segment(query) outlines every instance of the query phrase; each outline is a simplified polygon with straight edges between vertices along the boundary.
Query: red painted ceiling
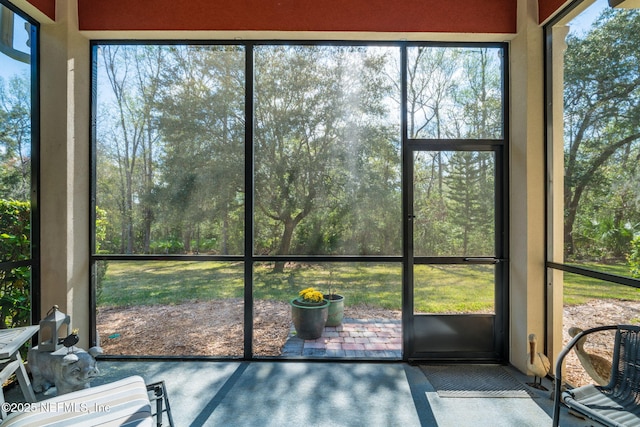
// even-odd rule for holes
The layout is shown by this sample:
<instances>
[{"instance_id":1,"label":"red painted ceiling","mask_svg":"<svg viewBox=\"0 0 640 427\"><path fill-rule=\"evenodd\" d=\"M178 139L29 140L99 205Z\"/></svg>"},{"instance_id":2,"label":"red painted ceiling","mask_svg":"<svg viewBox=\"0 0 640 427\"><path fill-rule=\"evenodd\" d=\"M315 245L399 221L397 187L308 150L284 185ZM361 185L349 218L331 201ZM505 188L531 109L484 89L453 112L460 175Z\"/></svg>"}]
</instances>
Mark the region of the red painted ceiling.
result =
<instances>
[{"instance_id":1,"label":"red painted ceiling","mask_svg":"<svg viewBox=\"0 0 640 427\"><path fill-rule=\"evenodd\" d=\"M30 3L47 16L55 21L55 0L28 0Z\"/></svg>"},{"instance_id":2,"label":"red painted ceiling","mask_svg":"<svg viewBox=\"0 0 640 427\"><path fill-rule=\"evenodd\" d=\"M430 0L405 0L393 2L386 0L136 0L78 0L80 30L271 30L294 31L369 31L392 32L455 32L514 33L516 29L516 0L459 0L455 2ZM539 19L542 23L564 4L567 0L538 0ZM34 6L49 17L55 19L55 0L27 0Z\"/></svg>"},{"instance_id":3,"label":"red painted ceiling","mask_svg":"<svg viewBox=\"0 0 640 427\"><path fill-rule=\"evenodd\" d=\"M560 9L567 0L538 0L539 14L539 22L543 22L552 15L559 9Z\"/></svg>"},{"instance_id":4,"label":"red painted ceiling","mask_svg":"<svg viewBox=\"0 0 640 427\"><path fill-rule=\"evenodd\" d=\"M468 32L515 33L516 5L515 0L459 0L455 2L428 0L404 0L398 1L378 0L158 0L80 0L79 5L80 30L271 30L294 31L369 31L392 32Z\"/></svg>"}]
</instances>

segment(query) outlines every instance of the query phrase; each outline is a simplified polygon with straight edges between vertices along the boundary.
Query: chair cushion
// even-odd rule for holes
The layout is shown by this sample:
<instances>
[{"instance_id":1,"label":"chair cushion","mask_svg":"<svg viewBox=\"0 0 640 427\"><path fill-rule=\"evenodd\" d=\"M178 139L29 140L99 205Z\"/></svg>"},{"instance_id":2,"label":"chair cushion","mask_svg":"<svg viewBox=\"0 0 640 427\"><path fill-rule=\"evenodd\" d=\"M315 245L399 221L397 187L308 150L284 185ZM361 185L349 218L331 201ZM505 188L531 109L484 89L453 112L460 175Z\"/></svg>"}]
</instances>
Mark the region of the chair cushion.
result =
<instances>
[{"instance_id":1,"label":"chair cushion","mask_svg":"<svg viewBox=\"0 0 640 427\"><path fill-rule=\"evenodd\" d=\"M144 380L138 376L133 376L118 381L66 394L32 404L27 411L10 414L0 425L4 427L49 426L128 426L153 426L150 402Z\"/></svg>"},{"instance_id":2,"label":"chair cushion","mask_svg":"<svg viewBox=\"0 0 640 427\"><path fill-rule=\"evenodd\" d=\"M596 386L590 384L567 391L562 394L563 401L568 407L573 408L595 420L607 426L623 427L640 426L639 408L636 403L629 407L625 406L610 395L604 393Z\"/></svg>"}]
</instances>

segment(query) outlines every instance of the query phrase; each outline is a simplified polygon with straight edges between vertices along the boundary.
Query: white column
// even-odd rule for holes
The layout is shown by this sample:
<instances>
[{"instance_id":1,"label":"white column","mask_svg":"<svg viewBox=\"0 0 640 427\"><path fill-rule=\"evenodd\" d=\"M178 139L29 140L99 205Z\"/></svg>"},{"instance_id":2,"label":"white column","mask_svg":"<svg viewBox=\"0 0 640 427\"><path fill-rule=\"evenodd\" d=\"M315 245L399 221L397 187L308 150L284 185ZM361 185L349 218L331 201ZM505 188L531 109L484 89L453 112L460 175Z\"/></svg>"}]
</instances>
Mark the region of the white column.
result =
<instances>
[{"instance_id":1,"label":"white column","mask_svg":"<svg viewBox=\"0 0 640 427\"><path fill-rule=\"evenodd\" d=\"M545 296L544 263L544 146L543 93L543 58L542 29L538 23L537 0L518 0L518 32L511 44L511 97L510 206L510 308L510 360L513 365L526 373L527 337L529 333L536 333L540 344L544 343Z\"/></svg>"},{"instance_id":2,"label":"white column","mask_svg":"<svg viewBox=\"0 0 640 427\"><path fill-rule=\"evenodd\" d=\"M41 287L42 317L56 303L64 313L71 315L72 327L80 329L81 345L87 346L89 334L89 189L90 182L89 139L89 95L90 89L89 41L78 32L77 0L58 0L56 6L56 22L41 25L40 61L41 101L41 160L40 209L42 221L41 234Z\"/></svg>"},{"instance_id":3,"label":"white column","mask_svg":"<svg viewBox=\"0 0 640 427\"><path fill-rule=\"evenodd\" d=\"M559 263L564 262L564 114L564 54L566 50L566 44L565 40L569 30L569 26L557 26L552 29L552 59L551 82L552 86L551 123L551 132L547 155L548 170L547 183L548 211L547 250L548 260ZM563 346L563 271L549 268L547 278L547 304L549 308L547 323L548 351L551 360L555 361ZM556 365L552 363L554 369Z\"/></svg>"}]
</instances>

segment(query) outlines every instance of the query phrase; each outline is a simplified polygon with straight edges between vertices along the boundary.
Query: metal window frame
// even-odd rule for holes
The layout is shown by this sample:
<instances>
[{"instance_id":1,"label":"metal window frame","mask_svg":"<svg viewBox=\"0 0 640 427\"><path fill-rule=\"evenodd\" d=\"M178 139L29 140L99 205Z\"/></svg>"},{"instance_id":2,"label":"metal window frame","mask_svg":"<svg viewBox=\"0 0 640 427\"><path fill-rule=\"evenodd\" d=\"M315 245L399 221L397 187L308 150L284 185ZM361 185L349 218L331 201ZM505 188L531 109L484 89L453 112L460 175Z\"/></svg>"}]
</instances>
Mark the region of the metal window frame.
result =
<instances>
[{"instance_id":1,"label":"metal window frame","mask_svg":"<svg viewBox=\"0 0 640 427\"><path fill-rule=\"evenodd\" d=\"M243 261L244 271L244 357L178 356L102 356L102 358L136 360L173 359L182 360L265 360L254 355L252 346L253 332L253 267L255 263L274 261L307 262L333 262L392 263L402 267L402 289L398 290L402 294L403 328L407 321L407 303L410 292L406 283L408 262L405 221L403 221L401 254L365 256L357 255L258 255L253 253L254 206L253 125L245 126L245 220L244 254L232 255L155 255L95 254L96 152L96 52L99 45L229 45L244 46L245 53L245 122L252 125L254 118L254 47L259 46L285 45L290 46L389 46L399 48L401 92L402 98L400 123L402 182L408 179L404 166L404 158L409 146L415 142L407 139L406 114L406 48L415 46L450 47L487 47L500 48L503 54L502 95L503 138L499 140L442 140L434 145L451 148L452 143L458 147L465 146L469 149L478 150L482 145L500 146L504 164L496 165L496 177L501 177L503 199L496 209L496 221L502 221L504 230L497 242L502 246L504 253L508 254L508 204L509 102L509 79L508 42L423 42L385 41L288 40L145 40L125 40L110 39L106 40L94 40L90 41L92 71L91 76L91 142L90 155L91 173L90 196L90 261L91 271L90 296L90 341L95 345L97 341L95 271L95 262L101 260L126 261L152 260L157 261ZM500 323L503 331L504 343L500 346L508 357L508 307L504 306L504 318ZM501 304L508 304L508 283L505 284ZM402 199L402 217L406 217L405 213L407 196L403 190ZM503 280L508 280L508 271L501 275ZM406 349L410 344L404 340L403 344ZM350 361L340 357L339 362ZM379 363L387 360L375 360ZM408 360L405 352L404 361Z\"/></svg>"},{"instance_id":2,"label":"metal window frame","mask_svg":"<svg viewBox=\"0 0 640 427\"><path fill-rule=\"evenodd\" d=\"M31 322L35 324L40 320L41 304L41 270L40 241L41 237L40 194L40 85L39 77L40 71L40 24L25 12L16 7L7 0L0 0L0 4L12 11L30 24L30 40L31 44L30 61L30 70L31 122L31 174L30 178L31 204L31 234L30 238L31 246L31 259L15 262L6 262L0 263L0 269L4 270L27 265L31 267L31 287L30 291L31 303Z\"/></svg>"},{"instance_id":3,"label":"metal window frame","mask_svg":"<svg viewBox=\"0 0 640 427\"><path fill-rule=\"evenodd\" d=\"M543 27L544 37L544 100L545 110L544 114L545 134L544 152L545 164L545 184L548 184L550 173L549 154L553 141L553 117L552 106L554 101L552 83L553 62L552 35L553 27L558 24L586 0L574 0L563 9ZM550 206L549 193L549 185L545 185L545 260L545 283L549 282L549 269L563 271L620 285L640 288L640 279L636 279L629 276L623 276L607 273L592 269L573 265L564 262L560 263L549 260L548 246L550 225L549 210ZM548 301L548 288L545 286L545 301ZM544 307L546 313L549 307Z\"/></svg>"}]
</instances>

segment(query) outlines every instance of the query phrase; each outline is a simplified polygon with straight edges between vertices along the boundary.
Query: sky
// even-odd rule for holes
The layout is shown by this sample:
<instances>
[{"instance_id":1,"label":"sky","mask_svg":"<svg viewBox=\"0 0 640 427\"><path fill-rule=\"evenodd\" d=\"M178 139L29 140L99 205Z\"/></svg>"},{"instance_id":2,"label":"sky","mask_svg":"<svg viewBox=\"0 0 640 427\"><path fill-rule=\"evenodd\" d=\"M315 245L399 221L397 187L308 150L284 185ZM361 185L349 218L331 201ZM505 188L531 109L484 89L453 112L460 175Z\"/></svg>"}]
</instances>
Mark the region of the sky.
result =
<instances>
[{"instance_id":1,"label":"sky","mask_svg":"<svg viewBox=\"0 0 640 427\"><path fill-rule=\"evenodd\" d=\"M0 77L3 77L5 80L12 75L25 73L28 75L30 72L30 65L15 60L5 55L0 53ZM14 14L14 43L13 47L18 50L29 54L29 47L27 46L28 34L25 28L25 20Z\"/></svg>"},{"instance_id":2,"label":"sky","mask_svg":"<svg viewBox=\"0 0 640 427\"><path fill-rule=\"evenodd\" d=\"M596 0L594 4L589 7L585 10L579 15L570 22L570 32L577 35L585 32L589 30L595 20L601 13L605 8L609 7L607 0Z\"/></svg>"}]
</instances>

